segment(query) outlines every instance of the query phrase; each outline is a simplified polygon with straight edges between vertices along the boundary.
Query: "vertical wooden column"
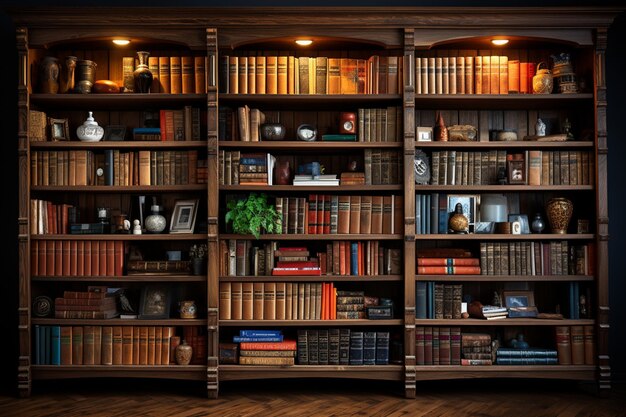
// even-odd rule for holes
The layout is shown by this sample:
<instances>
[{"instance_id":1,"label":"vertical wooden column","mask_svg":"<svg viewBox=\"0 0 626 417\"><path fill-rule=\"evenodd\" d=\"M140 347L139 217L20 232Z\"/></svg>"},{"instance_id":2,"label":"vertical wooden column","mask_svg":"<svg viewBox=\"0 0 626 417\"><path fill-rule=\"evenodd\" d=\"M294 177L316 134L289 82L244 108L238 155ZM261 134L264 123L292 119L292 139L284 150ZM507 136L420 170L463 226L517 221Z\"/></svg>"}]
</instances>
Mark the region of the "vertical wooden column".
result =
<instances>
[{"instance_id":1,"label":"vertical wooden column","mask_svg":"<svg viewBox=\"0 0 626 417\"><path fill-rule=\"evenodd\" d=\"M207 161L208 171L207 194L208 256L207 299L207 346L208 350L207 367L207 394L209 398L217 398L218 392L218 378L219 334L218 321L219 251L219 198L218 189L219 185L218 170L218 108L217 85L217 29L206 29L207 59L206 65L207 89Z\"/></svg>"},{"instance_id":2,"label":"vertical wooden column","mask_svg":"<svg viewBox=\"0 0 626 417\"><path fill-rule=\"evenodd\" d=\"M18 28L16 32L19 71L18 80L18 169L19 187L18 242L19 268L18 272L19 286L18 319L19 352L17 381L19 396L29 396L31 392L31 339L30 335L31 325L30 306L31 302L30 285L30 243L29 234L30 230L29 221L30 196L29 192L30 178L30 165L28 136L29 112L29 99L28 82L29 78L28 49L28 33L26 28Z\"/></svg>"},{"instance_id":3,"label":"vertical wooden column","mask_svg":"<svg viewBox=\"0 0 626 417\"><path fill-rule=\"evenodd\" d=\"M415 139L415 83L414 64L415 60L414 29L404 29L404 45L403 72L404 76L403 101L403 111L404 191L404 314L405 393L406 398L415 398L416 392L416 379L415 368L416 364L415 341L415 230L415 192L414 169Z\"/></svg>"},{"instance_id":4,"label":"vertical wooden column","mask_svg":"<svg viewBox=\"0 0 626 417\"><path fill-rule=\"evenodd\" d=\"M606 111L607 103L606 99L605 54L607 43L607 28L601 28L596 31L595 72L595 91L596 155L596 222L596 238L597 256L596 265L597 295L596 328L598 375L598 386L600 395L607 395L611 385L611 372L609 356L609 300L608 245L609 233L608 204L607 197L608 193L607 178L608 150Z\"/></svg>"}]
</instances>

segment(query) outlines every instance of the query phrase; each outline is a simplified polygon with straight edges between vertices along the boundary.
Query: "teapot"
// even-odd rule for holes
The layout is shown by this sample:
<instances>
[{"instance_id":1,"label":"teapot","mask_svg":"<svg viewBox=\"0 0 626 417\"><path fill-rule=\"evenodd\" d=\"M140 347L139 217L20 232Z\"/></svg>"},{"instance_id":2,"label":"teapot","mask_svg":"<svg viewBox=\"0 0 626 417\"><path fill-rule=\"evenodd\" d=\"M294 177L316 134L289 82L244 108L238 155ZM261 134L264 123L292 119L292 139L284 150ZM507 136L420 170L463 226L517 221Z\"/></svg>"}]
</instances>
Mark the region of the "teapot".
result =
<instances>
[{"instance_id":1,"label":"teapot","mask_svg":"<svg viewBox=\"0 0 626 417\"><path fill-rule=\"evenodd\" d=\"M533 92L536 94L551 94L553 87L553 76L551 71L547 68L547 64L541 61L537 66L537 70L535 75L533 76L532 81Z\"/></svg>"}]
</instances>

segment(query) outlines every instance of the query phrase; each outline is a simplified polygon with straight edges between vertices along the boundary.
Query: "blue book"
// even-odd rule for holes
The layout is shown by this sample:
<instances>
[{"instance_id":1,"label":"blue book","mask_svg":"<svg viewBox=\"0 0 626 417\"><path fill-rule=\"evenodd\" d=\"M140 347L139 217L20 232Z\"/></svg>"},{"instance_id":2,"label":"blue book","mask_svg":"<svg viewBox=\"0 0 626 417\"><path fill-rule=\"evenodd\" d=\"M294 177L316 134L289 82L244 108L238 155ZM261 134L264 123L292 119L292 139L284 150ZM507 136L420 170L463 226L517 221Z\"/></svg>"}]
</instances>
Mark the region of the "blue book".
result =
<instances>
[{"instance_id":1,"label":"blue book","mask_svg":"<svg viewBox=\"0 0 626 417\"><path fill-rule=\"evenodd\" d=\"M61 348L60 337L60 326L51 326L51 365L60 365L61 363L60 352Z\"/></svg>"},{"instance_id":2,"label":"blue book","mask_svg":"<svg viewBox=\"0 0 626 417\"><path fill-rule=\"evenodd\" d=\"M434 296L435 290L435 283L431 281L427 283L427 292L428 314L428 319L434 319L435 317L435 299L434 301L435 294Z\"/></svg>"},{"instance_id":3,"label":"blue book","mask_svg":"<svg viewBox=\"0 0 626 417\"><path fill-rule=\"evenodd\" d=\"M36 365L40 365L41 363L41 355L40 351L41 345L41 326L39 325L34 325L35 345L35 353L34 364Z\"/></svg>"},{"instance_id":4,"label":"blue book","mask_svg":"<svg viewBox=\"0 0 626 417\"><path fill-rule=\"evenodd\" d=\"M274 337L283 335L281 330L240 330L240 332L239 336L244 337L267 337L274 336Z\"/></svg>"},{"instance_id":5,"label":"blue book","mask_svg":"<svg viewBox=\"0 0 626 417\"><path fill-rule=\"evenodd\" d=\"M424 281L417 281L416 284L416 319L427 319L427 291L428 283Z\"/></svg>"},{"instance_id":6,"label":"blue book","mask_svg":"<svg viewBox=\"0 0 626 417\"><path fill-rule=\"evenodd\" d=\"M51 364L51 360L50 355L51 351L50 346L50 342L51 326L41 326L44 328L43 351L44 351L43 364L47 365Z\"/></svg>"},{"instance_id":7,"label":"blue book","mask_svg":"<svg viewBox=\"0 0 626 417\"><path fill-rule=\"evenodd\" d=\"M235 343L250 342L281 342L283 341L283 337L282 335L280 336L276 336L254 337L250 337L234 336L233 338L233 342Z\"/></svg>"},{"instance_id":8,"label":"blue book","mask_svg":"<svg viewBox=\"0 0 626 417\"><path fill-rule=\"evenodd\" d=\"M158 127L138 127L133 129L133 133L148 134L160 134L162 130Z\"/></svg>"},{"instance_id":9,"label":"blue book","mask_svg":"<svg viewBox=\"0 0 626 417\"><path fill-rule=\"evenodd\" d=\"M351 245L351 259L350 266L351 264L351 269L350 273L353 275L358 275L358 243L356 242L352 242Z\"/></svg>"}]
</instances>

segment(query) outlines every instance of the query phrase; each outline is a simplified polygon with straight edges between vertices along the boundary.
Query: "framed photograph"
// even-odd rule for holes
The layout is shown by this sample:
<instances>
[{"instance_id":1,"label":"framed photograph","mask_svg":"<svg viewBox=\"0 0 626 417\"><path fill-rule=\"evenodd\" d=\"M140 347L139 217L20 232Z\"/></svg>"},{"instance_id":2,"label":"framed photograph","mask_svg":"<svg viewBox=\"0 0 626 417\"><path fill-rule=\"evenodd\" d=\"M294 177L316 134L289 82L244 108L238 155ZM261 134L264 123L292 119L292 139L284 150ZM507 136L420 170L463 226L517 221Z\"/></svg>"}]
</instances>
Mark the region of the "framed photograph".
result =
<instances>
[{"instance_id":1,"label":"framed photograph","mask_svg":"<svg viewBox=\"0 0 626 417\"><path fill-rule=\"evenodd\" d=\"M525 164L524 160L509 160L508 163L508 180L509 184L526 184L526 179Z\"/></svg>"},{"instance_id":2,"label":"framed photograph","mask_svg":"<svg viewBox=\"0 0 626 417\"><path fill-rule=\"evenodd\" d=\"M520 229L518 233L515 232L517 231L512 230L512 234L526 234L530 234L530 229L529 222L528 218L526 214L509 214L508 217L508 221L512 223L513 222L519 222L520 225Z\"/></svg>"},{"instance_id":3,"label":"framed photograph","mask_svg":"<svg viewBox=\"0 0 626 417\"><path fill-rule=\"evenodd\" d=\"M171 293L169 288L164 285L147 285L142 288L140 300L139 319L165 319L169 318L170 312Z\"/></svg>"},{"instance_id":4,"label":"framed photograph","mask_svg":"<svg viewBox=\"0 0 626 417\"><path fill-rule=\"evenodd\" d=\"M105 127L104 140L107 141L125 141L126 126L122 125L108 125Z\"/></svg>"},{"instance_id":5,"label":"framed photograph","mask_svg":"<svg viewBox=\"0 0 626 417\"><path fill-rule=\"evenodd\" d=\"M428 142L433 140L433 128L431 127L424 127L418 126L416 129L416 141L421 142L419 141Z\"/></svg>"},{"instance_id":6,"label":"framed photograph","mask_svg":"<svg viewBox=\"0 0 626 417\"><path fill-rule=\"evenodd\" d=\"M70 140L68 119L61 119L49 118L48 123L50 131L50 136L52 141L68 141Z\"/></svg>"},{"instance_id":7,"label":"framed photograph","mask_svg":"<svg viewBox=\"0 0 626 417\"><path fill-rule=\"evenodd\" d=\"M468 220L469 228L469 233L475 233L475 223L477 222L476 211L478 203L479 195L460 195L450 194L447 201L448 205L447 212L448 210L448 218L453 214L457 203L461 203L463 209L463 213Z\"/></svg>"},{"instance_id":8,"label":"framed photograph","mask_svg":"<svg viewBox=\"0 0 626 417\"><path fill-rule=\"evenodd\" d=\"M176 202L170 223L170 233L193 233L196 217L199 199L192 199L190 200L180 200Z\"/></svg>"},{"instance_id":9,"label":"framed photograph","mask_svg":"<svg viewBox=\"0 0 626 417\"><path fill-rule=\"evenodd\" d=\"M502 295L503 305L509 310L509 317L514 318L521 318L536 317L538 313L534 300L534 293L531 291L523 291L515 290L517 291L510 290L512 291L503 291Z\"/></svg>"}]
</instances>

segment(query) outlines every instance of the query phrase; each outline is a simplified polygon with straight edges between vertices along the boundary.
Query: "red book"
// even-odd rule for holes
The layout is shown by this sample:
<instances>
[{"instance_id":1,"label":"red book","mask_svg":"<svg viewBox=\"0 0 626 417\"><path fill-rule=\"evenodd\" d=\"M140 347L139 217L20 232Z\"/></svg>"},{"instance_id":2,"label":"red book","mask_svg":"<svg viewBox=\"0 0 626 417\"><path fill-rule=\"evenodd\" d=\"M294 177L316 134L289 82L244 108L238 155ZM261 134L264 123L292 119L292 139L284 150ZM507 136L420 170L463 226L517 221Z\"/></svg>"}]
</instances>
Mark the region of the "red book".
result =
<instances>
[{"instance_id":1,"label":"red book","mask_svg":"<svg viewBox=\"0 0 626 417\"><path fill-rule=\"evenodd\" d=\"M244 342L240 343L240 350L296 350L296 340L285 340L282 342Z\"/></svg>"},{"instance_id":2,"label":"red book","mask_svg":"<svg viewBox=\"0 0 626 417\"><path fill-rule=\"evenodd\" d=\"M318 267L293 268L286 268L273 268L272 275L284 276L287 275L310 276L321 276L321 269Z\"/></svg>"},{"instance_id":3,"label":"red book","mask_svg":"<svg viewBox=\"0 0 626 417\"><path fill-rule=\"evenodd\" d=\"M417 266L417 273L424 275L428 274L439 275L447 275L476 274L480 274L481 272L480 266Z\"/></svg>"},{"instance_id":4,"label":"red book","mask_svg":"<svg viewBox=\"0 0 626 417\"><path fill-rule=\"evenodd\" d=\"M309 261L278 261L277 260L276 267L281 268L308 268L306 267L312 268L310 267L315 268L320 267L319 262L316 260L313 260Z\"/></svg>"},{"instance_id":5,"label":"red book","mask_svg":"<svg viewBox=\"0 0 626 417\"><path fill-rule=\"evenodd\" d=\"M307 234L317 234L317 209L318 205L317 196L318 195L312 194L309 197L308 220L308 229Z\"/></svg>"},{"instance_id":6,"label":"red book","mask_svg":"<svg viewBox=\"0 0 626 417\"><path fill-rule=\"evenodd\" d=\"M417 266L480 266L480 260L476 258L417 258Z\"/></svg>"}]
</instances>

